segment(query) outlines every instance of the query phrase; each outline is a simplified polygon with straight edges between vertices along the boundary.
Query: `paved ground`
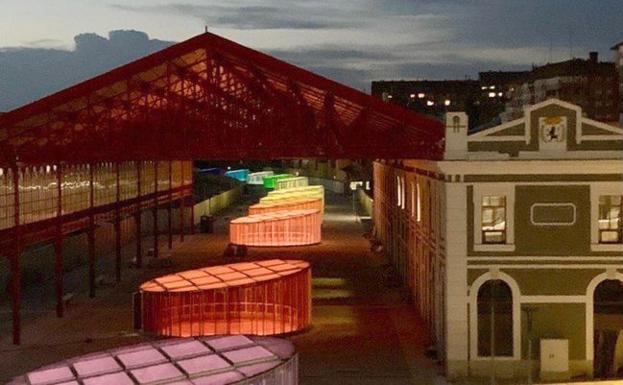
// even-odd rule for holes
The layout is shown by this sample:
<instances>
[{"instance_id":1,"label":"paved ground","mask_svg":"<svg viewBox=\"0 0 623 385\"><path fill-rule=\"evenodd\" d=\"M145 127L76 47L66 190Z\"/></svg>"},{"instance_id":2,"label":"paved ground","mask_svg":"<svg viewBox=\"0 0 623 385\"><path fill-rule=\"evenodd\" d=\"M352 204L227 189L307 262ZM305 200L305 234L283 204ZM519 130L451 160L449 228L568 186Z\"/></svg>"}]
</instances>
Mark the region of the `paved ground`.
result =
<instances>
[{"instance_id":1,"label":"paved ground","mask_svg":"<svg viewBox=\"0 0 623 385\"><path fill-rule=\"evenodd\" d=\"M307 259L313 264L313 326L309 331L290 337L300 354L300 370L301 384L389 384L423 384L444 383L438 373L440 367L423 356L423 351L428 342L422 323L406 300L402 291L385 284L384 278L384 257L370 253L368 242L364 239L362 225L354 220L350 200L329 194L323 230L323 243L317 246L296 248L257 248L249 250L248 259L260 259L270 257ZM10 336L5 326L0 329L0 384L13 376L43 365L76 355L140 341L146 337L135 334L131 328L131 292L144 280L173 271L226 262L222 255L227 242L226 227L227 220L245 213L245 206L241 205L223 214L217 223L216 234L190 236L184 244L175 244L171 253L174 264L172 268L147 268L140 270L125 270L122 284L99 289L97 299L89 299L82 292L70 307L64 319L55 318L53 302L38 301L38 305L48 309L28 309L23 332L23 345L17 348L10 344ZM39 298L46 289L28 290L26 296ZM134 249L131 244L126 251L126 260L130 259ZM81 280L79 270L67 279Z\"/></svg>"}]
</instances>

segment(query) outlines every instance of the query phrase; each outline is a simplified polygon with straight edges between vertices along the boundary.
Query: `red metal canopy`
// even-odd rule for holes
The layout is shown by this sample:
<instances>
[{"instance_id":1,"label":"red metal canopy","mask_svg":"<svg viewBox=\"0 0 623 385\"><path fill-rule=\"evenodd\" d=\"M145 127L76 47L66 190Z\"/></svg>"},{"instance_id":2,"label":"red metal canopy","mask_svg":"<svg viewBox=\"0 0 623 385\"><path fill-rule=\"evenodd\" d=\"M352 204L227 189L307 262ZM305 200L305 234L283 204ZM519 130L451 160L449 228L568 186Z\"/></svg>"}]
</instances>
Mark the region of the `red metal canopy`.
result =
<instances>
[{"instance_id":1,"label":"red metal canopy","mask_svg":"<svg viewBox=\"0 0 623 385\"><path fill-rule=\"evenodd\" d=\"M0 166L19 162L32 163L192 159L268 159L314 157L341 158L440 158L442 130L440 122L420 116L394 105L387 104L371 96L210 33L205 33L29 104L0 116Z\"/></svg>"}]
</instances>

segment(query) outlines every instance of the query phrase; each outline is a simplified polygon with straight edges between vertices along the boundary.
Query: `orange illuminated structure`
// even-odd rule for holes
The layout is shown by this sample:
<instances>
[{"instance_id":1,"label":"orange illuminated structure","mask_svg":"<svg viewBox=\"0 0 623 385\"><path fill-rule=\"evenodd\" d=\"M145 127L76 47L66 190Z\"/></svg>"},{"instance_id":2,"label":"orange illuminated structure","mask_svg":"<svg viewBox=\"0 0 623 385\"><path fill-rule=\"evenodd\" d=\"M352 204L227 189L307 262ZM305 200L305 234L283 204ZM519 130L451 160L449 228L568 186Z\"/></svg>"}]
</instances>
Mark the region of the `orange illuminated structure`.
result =
<instances>
[{"instance_id":1,"label":"orange illuminated structure","mask_svg":"<svg viewBox=\"0 0 623 385\"><path fill-rule=\"evenodd\" d=\"M263 261L238 263L186 271L157 278L141 285L140 290L142 302L142 327L145 332L166 336L192 336L226 334L274 335L294 332L307 328L311 321L311 266L305 261L274 259Z\"/></svg>"},{"instance_id":2,"label":"orange illuminated structure","mask_svg":"<svg viewBox=\"0 0 623 385\"><path fill-rule=\"evenodd\" d=\"M303 176L297 177L291 177L287 178L279 179L275 181L275 190L282 190L291 188L304 187L308 186L309 182L308 178Z\"/></svg>"},{"instance_id":3,"label":"orange illuminated structure","mask_svg":"<svg viewBox=\"0 0 623 385\"><path fill-rule=\"evenodd\" d=\"M278 211L289 210L314 209L323 212L322 200L319 198L302 198L300 199L294 199L263 203L254 204L249 207L249 215L262 214Z\"/></svg>"},{"instance_id":4,"label":"orange illuminated structure","mask_svg":"<svg viewBox=\"0 0 623 385\"><path fill-rule=\"evenodd\" d=\"M308 209L306 210L288 210L252 215L235 219L230 222L230 241L234 244L250 246L293 246L308 245L320 243L321 239L321 224L322 220L320 210Z\"/></svg>"}]
</instances>

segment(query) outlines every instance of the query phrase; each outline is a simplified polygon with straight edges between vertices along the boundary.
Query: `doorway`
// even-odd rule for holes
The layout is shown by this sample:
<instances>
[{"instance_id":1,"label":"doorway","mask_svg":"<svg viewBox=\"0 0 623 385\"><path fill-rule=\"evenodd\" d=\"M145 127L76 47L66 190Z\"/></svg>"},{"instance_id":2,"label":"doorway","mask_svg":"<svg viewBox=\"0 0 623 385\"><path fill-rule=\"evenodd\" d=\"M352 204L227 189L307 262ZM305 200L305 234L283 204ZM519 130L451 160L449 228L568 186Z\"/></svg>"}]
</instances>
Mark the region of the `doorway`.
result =
<instances>
[{"instance_id":1,"label":"doorway","mask_svg":"<svg viewBox=\"0 0 623 385\"><path fill-rule=\"evenodd\" d=\"M594 294L594 377L602 379L607 378L623 378L623 281L610 279L602 282L596 287Z\"/></svg>"}]
</instances>

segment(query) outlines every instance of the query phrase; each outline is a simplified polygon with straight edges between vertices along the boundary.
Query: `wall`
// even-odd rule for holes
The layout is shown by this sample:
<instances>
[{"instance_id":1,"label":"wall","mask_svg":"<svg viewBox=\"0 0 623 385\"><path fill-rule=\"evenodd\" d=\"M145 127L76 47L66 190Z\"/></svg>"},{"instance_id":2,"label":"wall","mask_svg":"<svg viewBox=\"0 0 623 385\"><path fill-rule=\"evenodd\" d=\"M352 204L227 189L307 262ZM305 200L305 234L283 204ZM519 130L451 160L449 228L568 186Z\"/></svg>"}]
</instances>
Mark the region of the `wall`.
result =
<instances>
[{"instance_id":1,"label":"wall","mask_svg":"<svg viewBox=\"0 0 623 385\"><path fill-rule=\"evenodd\" d=\"M199 223L201 215L213 215L235 203L241 199L242 195L243 186L239 185L231 189L214 196L199 203L195 204L194 211L195 224Z\"/></svg>"},{"instance_id":2,"label":"wall","mask_svg":"<svg viewBox=\"0 0 623 385\"><path fill-rule=\"evenodd\" d=\"M357 188L356 195L359 206L361 210L361 214L364 216L372 217L373 213L373 207L374 203L372 198L361 188Z\"/></svg>"},{"instance_id":3,"label":"wall","mask_svg":"<svg viewBox=\"0 0 623 385\"><path fill-rule=\"evenodd\" d=\"M26 287L33 284L40 285L54 278L54 270L55 256L53 244L42 244L29 247L21 254L22 280L22 286ZM82 232L65 238L63 245L63 266L65 273L86 264L88 246L86 233ZM242 195L242 186L238 186L212 197L209 201L205 200L195 205L195 222L199 223L201 215L207 215L209 206L213 215L238 201ZM113 265L113 257L108 261L104 261L104 257L111 256L114 252L115 238L113 224L105 223L97 227L95 232L96 248L96 262L105 268ZM9 271L9 262L0 249L0 303L8 299L5 293L10 278ZM122 245L127 245L135 241L136 227L134 218L130 217L121 220L122 240ZM142 236L149 236L153 234L153 210L143 210L141 218ZM168 228L168 213L165 207L161 207L158 211L158 229L162 239ZM179 207L175 206L172 209L172 233L179 233L180 225ZM187 207L184 218L186 231L188 234L190 223L190 208ZM144 254L152 247L151 243L144 242L143 249ZM67 292L75 289L67 286ZM110 269L107 274L113 274ZM98 274L103 272L99 268Z\"/></svg>"},{"instance_id":4,"label":"wall","mask_svg":"<svg viewBox=\"0 0 623 385\"><path fill-rule=\"evenodd\" d=\"M443 234L445 234L444 212L445 208L443 191L445 182L425 173L418 172L416 168L408 169L378 162L374 162L374 204L373 217L376 236L384 246L386 255L397 271L403 284L408 288L417 311L426 323L431 343L436 344L440 358L444 359L446 352L445 345L446 331L444 325L445 315L445 255Z\"/></svg>"}]
</instances>

